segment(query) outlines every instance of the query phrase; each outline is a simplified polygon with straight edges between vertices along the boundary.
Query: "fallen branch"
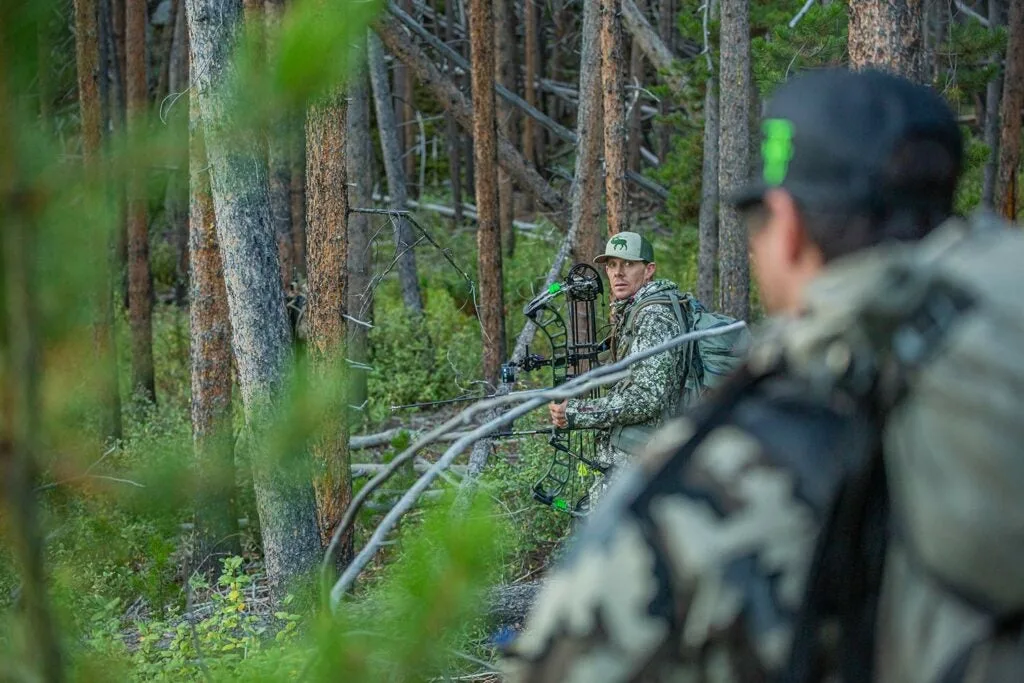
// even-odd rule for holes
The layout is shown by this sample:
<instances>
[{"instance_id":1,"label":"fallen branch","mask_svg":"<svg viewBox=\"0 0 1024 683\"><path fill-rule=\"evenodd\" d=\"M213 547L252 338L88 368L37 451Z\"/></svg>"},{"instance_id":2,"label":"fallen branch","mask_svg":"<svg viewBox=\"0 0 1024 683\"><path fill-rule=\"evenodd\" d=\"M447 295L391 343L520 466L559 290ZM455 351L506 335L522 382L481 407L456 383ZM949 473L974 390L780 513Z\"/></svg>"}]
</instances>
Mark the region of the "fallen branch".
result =
<instances>
[{"instance_id":1,"label":"fallen branch","mask_svg":"<svg viewBox=\"0 0 1024 683\"><path fill-rule=\"evenodd\" d=\"M487 600L488 606L488 615L495 621L501 624L510 624L521 623L528 613L542 585L542 581L533 581L527 583L497 586L490 589Z\"/></svg>"},{"instance_id":2,"label":"fallen branch","mask_svg":"<svg viewBox=\"0 0 1024 683\"><path fill-rule=\"evenodd\" d=\"M335 611L342 597L365 566L376 553L385 537L392 529L400 516L413 505L418 497L454 460L468 445L550 401L559 401L586 393L597 387L616 382L629 376L628 367L646 358L701 338L721 335L746 326L746 322L738 321L728 325L681 335L612 364L596 368L580 375L557 387L550 389L515 392L481 401L469 407L423 437L390 463L387 469L364 486L350 504L344 519L336 528L322 565L322 579L326 580L333 556L341 537L345 534L365 499L424 445L459 423L465 424L474 414L517 401L525 401L494 419L488 421L456 440L437 461L418 479L377 527L367 544L352 561L330 591L330 608Z\"/></svg>"}]
</instances>

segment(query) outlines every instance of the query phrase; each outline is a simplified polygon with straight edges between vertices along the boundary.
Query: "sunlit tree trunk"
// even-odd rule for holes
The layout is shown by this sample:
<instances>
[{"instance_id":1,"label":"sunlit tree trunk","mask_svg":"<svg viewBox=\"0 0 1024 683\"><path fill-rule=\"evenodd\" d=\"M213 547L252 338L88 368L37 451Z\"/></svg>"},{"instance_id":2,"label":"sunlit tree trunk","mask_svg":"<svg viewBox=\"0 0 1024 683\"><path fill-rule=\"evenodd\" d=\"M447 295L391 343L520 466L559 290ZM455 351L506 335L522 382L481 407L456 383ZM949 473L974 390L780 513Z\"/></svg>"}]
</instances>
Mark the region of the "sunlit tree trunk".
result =
<instances>
[{"instance_id":1,"label":"sunlit tree trunk","mask_svg":"<svg viewBox=\"0 0 1024 683\"><path fill-rule=\"evenodd\" d=\"M610 236L628 228L628 197L626 185L626 124L624 108L623 71L625 63L625 52L618 0L601 0L601 64L603 97L605 182L608 230Z\"/></svg>"},{"instance_id":2,"label":"sunlit tree trunk","mask_svg":"<svg viewBox=\"0 0 1024 683\"><path fill-rule=\"evenodd\" d=\"M149 400L155 400L155 385L152 343L152 284L149 264L148 221L145 166L139 166L130 176L128 188L128 242L129 302L132 345L132 392L141 391ZM126 19L126 53L128 109L128 133L130 137L139 138L144 135L147 127L148 94L146 72L146 42L147 10L146 3L128 0Z\"/></svg>"},{"instance_id":3,"label":"sunlit tree trunk","mask_svg":"<svg viewBox=\"0 0 1024 683\"><path fill-rule=\"evenodd\" d=\"M479 312L483 328L483 366L485 378L496 386L498 382L500 366L505 361L504 305L497 180L497 134L495 114L494 63L495 50L492 0L471 0L469 14L472 68L472 99L474 110L473 136L476 177L475 191L478 216L477 246L478 252L478 276L480 287L480 301Z\"/></svg>"},{"instance_id":4,"label":"sunlit tree trunk","mask_svg":"<svg viewBox=\"0 0 1024 683\"><path fill-rule=\"evenodd\" d=\"M872 67L888 70L918 82L924 82L923 27L923 0L858 0L850 4L850 16L848 32L848 48L851 67L858 69Z\"/></svg>"},{"instance_id":5,"label":"sunlit tree trunk","mask_svg":"<svg viewBox=\"0 0 1024 683\"><path fill-rule=\"evenodd\" d=\"M601 0L584 0L581 35L582 39L577 120L576 168L570 192L570 230L576 230L577 239L573 254L574 260L578 262L589 262L601 252L602 232L600 220L601 192L603 186L600 159L604 134L602 109L600 24L601 20Z\"/></svg>"}]
</instances>

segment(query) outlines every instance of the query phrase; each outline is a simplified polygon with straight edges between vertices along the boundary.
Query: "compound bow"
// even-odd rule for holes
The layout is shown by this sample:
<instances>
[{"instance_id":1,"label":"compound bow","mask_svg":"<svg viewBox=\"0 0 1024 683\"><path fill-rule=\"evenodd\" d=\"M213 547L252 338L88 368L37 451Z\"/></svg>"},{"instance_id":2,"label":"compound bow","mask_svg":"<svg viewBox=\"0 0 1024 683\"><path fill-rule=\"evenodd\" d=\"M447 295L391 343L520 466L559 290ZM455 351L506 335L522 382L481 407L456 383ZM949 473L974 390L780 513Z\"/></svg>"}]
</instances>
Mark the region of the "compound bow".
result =
<instances>
[{"instance_id":1,"label":"compound bow","mask_svg":"<svg viewBox=\"0 0 1024 683\"><path fill-rule=\"evenodd\" d=\"M501 369L502 384L515 383L517 369L527 372L546 366L552 367L552 386L557 386L597 366L598 355L605 347L597 338L597 301L604 291L600 273L589 264L580 263L573 266L564 280L553 283L524 307L523 312L545 336L551 348L551 354L547 357L531 353L528 346L522 360L505 363ZM552 428L542 431L550 434L549 444L555 449L548 471L534 484L533 493L535 499L558 510L575 515L585 514L589 495L586 491L573 505L563 496L567 488L572 488L575 478L585 479L593 470L604 471L596 461L596 451L593 431ZM566 310L565 316L556 307L556 300L564 294ZM596 397L599 390L593 389L581 398Z\"/></svg>"}]
</instances>

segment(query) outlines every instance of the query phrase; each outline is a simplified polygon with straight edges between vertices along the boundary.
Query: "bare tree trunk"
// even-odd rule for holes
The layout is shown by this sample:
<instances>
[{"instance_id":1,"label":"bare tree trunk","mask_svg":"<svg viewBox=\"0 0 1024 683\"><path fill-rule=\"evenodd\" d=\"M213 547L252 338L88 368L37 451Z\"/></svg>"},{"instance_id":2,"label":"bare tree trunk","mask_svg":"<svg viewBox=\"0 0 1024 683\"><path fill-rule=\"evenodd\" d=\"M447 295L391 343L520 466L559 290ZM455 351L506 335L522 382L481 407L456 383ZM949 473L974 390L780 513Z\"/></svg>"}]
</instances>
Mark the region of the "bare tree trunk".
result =
<instances>
[{"instance_id":1,"label":"bare tree trunk","mask_svg":"<svg viewBox=\"0 0 1024 683\"><path fill-rule=\"evenodd\" d=\"M188 151L180 156L180 168L172 172L172 181L167 184L166 212L176 248L176 283L175 300L178 305L184 305L189 286L189 190ZM183 98L168 112L173 124L181 129L183 140L187 134L190 115L185 106L188 83L188 37L184 3L176 14L168 66L168 90L172 93L180 93Z\"/></svg>"},{"instance_id":2,"label":"bare tree trunk","mask_svg":"<svg viewBox=\"0 0 1024 683\"><path fill-rule=\"evenodd\" d=\"M239 121L232 116L232 108L239 104L227 95L234 72L229 58L242 20L239 0L188 0L192 80L199 102L209 163L218 237L222 256L232 332L232 342L252 455L253 479L260 521L265 565L273 595L281 597L289 582L317 566L321 549L314 496L303 460L281 460L268 451L265 433L280 412L281 391L291 354L289 329L269 208L269 188L257 131L238 131Z\"/></svg>"},{"instance_id":3,"label":"bare tree trunk","mask_svg":"<svg viewBox=\"0 0 1024 683\"><path fill-rule=\"evenodd\" d=\"M984 168L984 173L981 200L981 204L989 209L994 209L995 183L998 168L1000 127L999 114L1003 75L1003 69L1001 65L991 80L987 83L986 90L984 132L984 140L989 149L989 155ZM1003 23L999 0L988 0L988 15L990 30L994 30ZM1003 56L998 54L994 56L997 65L1001 64Z\"/></svg>"},{"instance_id":4,"label":"bare tree trunk","mask_svg":"<svg viewBox=\"0 0 1024 683\"><path fill-rule=\"evenodd\" d=\"M639 92L637 91L629 98L632 104L628 121L628 136L627 169L636 172L640 172L641 168L642 122ZM631 85L638 88L644 81L644 70L643 53L638 41L635 37L630 40L630 61L629 80ZM639 0L636 5L642 14L646 9L646 0Z\"/></svg>"},{"instance_id":5,"label":"bare tree trunk","mask_svg":"<svg viewBox=\"0 0 1024 683\"><path fill-rule=\"evenodd\" d=\"M601 83L601 0L584 0L582 23L582 36L579 89L580 94L577 119L576 167L570 191L570 233L575 231L577 240L574 250L574 258L576 262L589 261L601 252L602 232L600 222L600 205L602 181L600 158L605 130L602 126L603 105Z\"/></svg>"},{"instance_id":6,"label":"bare tree trunk","mask_svg":"<svg viewBox=\"0 0 1024 683\"><path fill-rule=\"evenodd\" d=\"M308 303L310 341L316 365L325 370L339 367L344 361L345 324L344 319L348 208L346 156L347 132L347 104L341 93L312 105L307 110L306 137L307 141ZM313 447L316 472L313 480L322 545L328 545L352 498L347 428L347 392L338 392L339 399L327 410L323 432ZM350 531L338 556L339 566L345 566L351 558L352 535Z\"/></svg>"},{"instance_id":7,"label":"bare tree trunk","mask_svg":"<svg viewBox=\"0 0 1024 683\"><path fill-rule=\"evenodd\" d=\"M391 53L410 67L424 85L428 87L446 111L451 111L460 125L466 130L472 132L474 124L474 108L454 84L443 77L432 62L398 24L396 19L386 14L381 16L374 27L381 40ZM546 217L564 230L568 230L567 208L563 199L533 168L527 165L522 156L506 137L498 136L498 154L500 162L510 173L517 184L528 191L552 212Z\"/></svg>"},{"instance_id":8,"label":"bare tree trunk","mask_svg":"<svg viewBox=\"0 0 1024 683\"><path fill-rule=\"evenodd\" d=\"M289 127L293 120L287 113L282 113L271 123L268 133L268 165L271 215L274 225L282 282L286 292L291 289L295 280L295 247L293 243L291 197L291 165L290 152L293 134ZM270 55L277 47L270 42L280 24L285 4L284 0L265 0L265 20L268 30L266 49Z\"/></svg>"},{"instance_id":9,"label":"bare tree trunk","mask_svg":"<svg viewBox=\"0 0 1024 683\"><path fill-rule=\"evenodd\" d=\"M114 56L117 70L120 109L119 116L121 121L125 121L128 104L127 86L126 37L126 0L112 0L112 35L114 42Z\"/></svg>"},{"instance_id":10,"label":"bare tree trunk","mask_svg":"<svg viewBox=\"0 0 1024 683\"><path fill-rule=\"evenodd\" d=\"M184 12L182 0L170 0L170 13L168 21L161 33L161 45L160 45L157 82L154 100L159 106L170 92L170 74L175 35L177 31L178 19Z\"/></svg>"},{"instance_id":11,"label":"bare tree trunk","mask_svg":"<svg viewBox=\"0 0 1024 683\"><path fill-rule=\"evenodd\" d=\"M716 78L712 71L707 79L704 109L704 131L701 194L701 200L699 212L699 241L697 295L699 300L710 305L714 300L716 273L718 257L718 218L719 148L720 144L719 115L719 104Z\"/></svg>"},{"instance_id":12,"label":"bare tree trunk","mask_svg":"<svg viewBox=\"0 0 1024 683\"><path fill-rule=\"evenodd\" d=\"M730 133L719 138L719 188L721 192L729 192L747 179L750 159L750 97L751 93L749 0L721 0L721 23L719 91L720 95L720 129ZM749 317L749 271L747 235L737 210L731 204L719 202L720 238L720 255L719 270L721 311L727 315L745 320Z\"/></svg>"},{"instance_id":13,"label":"bare tree trunk","mask_svg":"<svg viewBox=\"0 0 1024 683\"><path fill-rule=\"evenodd\" d=\"M205 150L197 97L192 96L190 104L190 187L189 244L190 256L191 406L192 437L199 483L196 505L195 531L197 538L197 556L204 559L198 570L205 571L219 568L218 558L237 554L240 550L237 525L236 496L232 424L231 332L228 305L210 187L210 172Z\"/></svg>"},{"instance_id":14,"label":"bare tree trunk","mask_svg":"<svg viewBox=\"0 0 1024 683\"><path fill-rule=\"evenodd\" d=\"M496 44L496 81L513 93L516 89L515 13L510 0L493 0ZM500 231L507 255L511 256L514 252L515 240L513 194L512 181L506 170L499 168L498 174L499 192L499 215ZM497 108L498 126L503 135L510 140L517 140L517 109L501 99Z\"/></svg>"},{"instance_id":15,"label":"bare tree trunk","mask_svg":"<svg viewBox=\"0 0 1024 683\"><path fill-rule=\"evenodd\" d=\"M1001 136L999 144L999 161L994 192L994 202L998 212L1010 220L1016 220L1019 192L1018 181L1021 159L1021 119L1024 108L1024 0L1010 0L1007 24L1009 28L1000 116L1001 124Z\"/></svg>"},{"instance_id":16,"label":"bare tree trunk","mask_svg":"<svg viewBox=\"0 0 1024 683\"><path fill-rule=\"evenodd\" d=\"M376 114L391 208L406 211L406 184L400 157L399 132L396 127L394 114L391 108L383 51L378 38L372 32L368 32L367 54L371 80L373 89ZM416 316L421 316L423 311L415 258L413 230L408 221L400 218L393 220L395 249L398 256L398 274L404 303L407 309Z\"/></svg>"},{"instance_id":17,"label":"bare tree trunk","mask_svg":"<svg viewBox=\"0 0 1024 683\"><path fill-rule=\"evenodd\" d=\"M525 99L531 107L540 108L537 92L536 83L542 73L540 66L541 58L540 13L539 0L525 0L524 8L525 18L525 70L524 81ZM544 129L528 116L523 119L523 148L526 161L538 168L543 168L544 152Z\"/></svg>"},{"instance_id":18,"label":"bare tree trunk","mask_svg":"<svg viewBox=\"0 0 1024 683\"><path fill-rule=\"evenodd\" d=\"M128 185L128 229L129 301L132 344L132 392L142 391L147 399L156 400L152 346L152 283L149 265L148 234L148 220L145 167L139 167L132 173ZM147 126L148 95L146 73L146 29L148 17L145 3L130 0L127 4L126 27L126 46L128 109L128 134L132 137L142 136Z\"/></svg>"},{"instance_id":19,"label":"bare tree trunk","mask_svg":"<svg viewBox=\"0 0 1024 683\"><path fill-rule=\"evenodd\" d=\"M497 129L495 115L494 72L494 21L492 11L492 0L470 0L470 31L472 70L473 134L476 171L476 200L478 215L477 246L478 250L478 278L480 285L480 317L483 328L483 369L485 379L497 387L500 368L505 359L504 308L502 262L498 208L497 177Z\"/></svg>"},{"instance_id":20,"label":"bare tree trunk","mask_svg":"<svg viewBox=\"0 0 1024 683\"><path fill-rule=\"evenodd\" d=\"M419 197L422 189L418 187L416 180L417 176L417 142L416 109L414 105L414 96L415 84L413 74L401 65L396 64L396 77L394 92L397 96L398 122L397 134L401 137L401 159L404 164L404 180L406 184L406 195L415 198ZM406 12L413 12L413 0L400 0L400 4ZM397 76L400 69L403 76L400 82Z\"/></svg>"},{"instance_id":21,"label":"bare tree trunk","mask_svg":"<svg viewBox=\"0 0 1024 683\"><path fill-rule=\"evenodd\" d=\"M601 11L601 64L603 96L605 177L608 229L610 236L628 229L628 196L626 186L626 166L625 161L626 125L624 109L622 72L625 58L618 0L602 0Z\"/></svg>"},{"instance_id":22,"label":"bare tree trunk","mask_svg":"<svg viewBox=\"0 0 1024 683\"><path fill-rule=\"evenodd\" d=\"M373 181L372 164L373 157L370 124L369 95L366 71L360 71L352 80L349 91L347 168L350 206L362 208L371 206ZM346 288L348 315L363 321L368 320L372 307L372 294L369 290L372 254L370 250L369 220L366 214L350 213L348 222L347 279ZM347 324L348 357L357 363L365 363L368 355L367 328L357 323ZM367 398L367 371L352 365L349 370L350 382L350 404L362 407Z\"/></svg>"},{"instance_id":23,"label":"bare tree trunk","mask_svg":"<svg viewBox=\"0 0 1024 683\"><path fill-rule=\"evenodd\" d=\"M101 76L98 13L96 0L75 0L75 11L77 80L82 123L82 140L84 164L87 173L99 172L102 121L99 82ZM101 417L101 437L120 439L122 432L121 409L118 381L116 341L113 331L112 288L108 259L100 264L100 271L106 274L97 293L97 318L93 330L97 356L104 367L100 372L99 398L102 404Z\"/></svg>"},{"instance_id":24,"label":"bare tree trunk","mask_svg":"<svg viewBox=\"0 0 1024 683\"><path fill-rule=\"evenodd\" d=\"M446 137L449 160L450 181L452 192L452 199L454 211L454 225L459 225L462 221L462 200L461 167L462 151L461 136L458 125L452 113L446 111L445 115L446 123ZM456 0L445 0L446 26L445 41L450 46L456 39L455 26L457 22L455 10ZM447 62L449 66L448 75L452 82L457 84L459 80L455 75L451 62Z\"/></svg>"},{"instance_id":25,"label":"bare tree trunk","mask_svg":"<svg viewBox=\"0 0 1024 683\"><path fill-rule=\"evenodd\" d=\"M4 368L0 375L0 516L4 518L5 535L21 577L20 605L14 616L17 621L24 619L26 630L16 638L26 644L31 662L11 664L10 669L22 669L21 677L53 683L64 680L63 658L57 632L48 599L41 532L34 492L41 406L39 380L40 354L36 328L39 303L36 299L33 240L38 231L39 201L16 201L14 197L45 196L43 189L31 187L31 178L21 177L21 171L29 166L28 159L19 159L19 151L26 148L15 138L22 133L15 118L20 109L16 101L17 85L9 82L16 74L10 49L14 30L26 28L20 17L22 7L1 10L4 21L0 22L0 150L0 220L0 284L3 288L3 326Z\"/></svg>"},{"instance_id":26,"label":"bare tree trunk","mask_svg":"<svg viewBox=\"0 0 1024 683\"><path fill-rule=\"evenodd\" d=\"M290 133L287 137L289 148L288 152L290 164L291 241L293 249L291 263L295 278L302 279L306 277L306 229L305 180L305 133L301 118L295 115L288 115L288 124Z\"/></svg>"},{"instance_id":27,"label":"bare tree trunk","mask_svg":"<svg viewBox=\"0 0 1024 683\"><path fill-rule=\"evenodd\" d=\"M673 0L659 0L658 32L666 53L671 54L667 47L672 41L672 37L676 31L674 23ZM666 159L671 149L671 129L668 123L661 123L658 127L657 135L658 147L657 153L660 159ZM661 116L668 116L670 108L670 101L663 97L659 103L659 112ZM656 69L662 66L652 61Z\"/></svg>"},{"instance_id":28,"label":"bare tree trunk","mask_svg":"<svg viewBox=\"0 0 1024 683\"><path fill-rule=\"evenodd\" d=\"M918 82L925 82L922 31L923 18L922 0L859 0L850 4L848 48L851 67L857 69L872 67L889 70Z\"/></svg>"}]
</instances>

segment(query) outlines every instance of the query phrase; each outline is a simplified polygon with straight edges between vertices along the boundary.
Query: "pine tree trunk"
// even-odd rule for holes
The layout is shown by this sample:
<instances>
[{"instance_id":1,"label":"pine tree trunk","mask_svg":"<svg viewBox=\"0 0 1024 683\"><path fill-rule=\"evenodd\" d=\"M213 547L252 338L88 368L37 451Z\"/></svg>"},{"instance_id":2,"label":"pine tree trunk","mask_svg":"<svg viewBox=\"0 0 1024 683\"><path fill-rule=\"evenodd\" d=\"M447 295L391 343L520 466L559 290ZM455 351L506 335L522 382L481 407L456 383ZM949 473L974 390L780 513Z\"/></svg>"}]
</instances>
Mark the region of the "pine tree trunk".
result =
<instances>
[{"instance_id":1,"label":"pine tree trunk","mask_svg":"<svg viewBox=\"0 0 1024 683\"><path fill-rule=\"evenodd\" d=\"M295 249L293 238L291 196L291 165L290 152L293 134L288 125L294 120L285 113L281 113L271 124L268 131L268 164L271 214L275 232L282 282L286 292L291 289L295 280ZM269 55L277 47L269 42L279 26L284 9L284 0L266 0L265 9L265 20L268 30L266 49Z\"/></svg>"},{"instance_id":2,"label":"pine tree trunk","mask_svg":"<svg viewBox=\"0 0 1024 683\"><path fill-rule=\"evenodd\" d=\"M463 153L461 136L458 125L452 113L445 111L447 149L449 157L449 167L454 213L453 223L457 226L463 221L462 209L461 161ZM455 7L456 0L445 0L446 26L445 40L450 47L456 40L455 25L457 21ZM449 65L448 76L456 84L460 79L455 76L453 68Z\"/></svg>"},{"instance_id":3,"label":"pine tree trunk","mask_svg":"<svg viewBox=\"0 0 1024 683\"><path fill-rule=\"evenodd\" d=\"M130 322L132 343L132 371L131 376L132 392L141 391L148 400L155 400L155 387L152 342L152 284L149 265L148 220L145 167L139 167L132 173L128 186L128 250ZM126 25L126 51L128 110L128 133L130 137L142 136L147 128L148 94L146 72L146 28L148 20L145 3L129 0L127 4Z\"/></svg>"},{"instance_id":4,"label":"pine tree trunk","mask_svg":"<svg viewBox=\"0 0 1024 683\"><path fill-rule=\"evenodd\" d=\"M102 119L100 102L99 81L102 72L99 64L100 46L97 5L96 0L75 0L75 14L76 55L78 91L82 122L82 141L84 164L88 174L99 170ZM120 439L122 434L121 409L118 381L116 343L113 331L112 286L108 261L100 264L100 270L106 274L97 293L97 318L93 330L97 357L104 367L100 371L98 395L102 404L100 429L102 438Z\"/></svg>"},{"instance_id":5,"label":"pine tree trunk","mask_svg":"<svg viewBox=\"0 0 1024 683\"><path fill-rule=\"evenodd\" d=\"M306 119L307 159L307 256L309 336L314 360L323 375L344 363L345 323L344 319L348 208L346 154L347 134L347 108L344 95L338 94L308 107ZM347 394L341 390L327 411L322 435L313 446L316 473L313 479L322 545L328 545L352 498L347 429ZM351 558L351 530L338 555L339 566L345 566Z\"/></svg>"},{"instance_id":6,"label":"pine tree trunk","mask_svg":"<svg viewBox=\"0 0 1024 683\"><path fill-rule=\"evenodd\" d=\"M728 131L727 135L719 135L719 190L724 193L730 192L747 180L750 160L750 98L751 94L749 0L722 0L720 4L721 20L719 91L720 131ZM747 321L749 314L749 271L747 235L737 210L730 203L719 202L719 249L720 309L724 314Z\"/></svg>"},{"instance_id":7,"label":"pine tree trunk","mask_svg":"<svg viewBox=\"0 0 1024 683\"><path fill-rule=\"evenodd\" d=\"M515 13L510 0L493 0L496 44L495 62L496 82L512 92L516 92L516 76ZM505 253L510 256L514 253L515 233L513 225L514 215L512 180L506 170L499 168L498 174L499 190L499 215L500 231L505 248ZM498 126L504 136L510 140L517 140L517 110L502 99L498 104Z\"/></svg>"},{"instance_id":8,"label":"pine tree trunk","mask_svg":"<svg viewBox=\"0 0 1024 683\"><path fill-rule=\"evenodd\" d=\"M642 121L639 93L635 93L628 98L633 102L628 120L628 136L627 169L639 173L641 169ZM630 85L636 86L644 82L644 71L643 52L637 39L633 37L630 41L630 60L629 81ZM640 0L636 3L640 12L646 12L647 0Z\"/></svg>"},{"instance_id":9,"label":"pine tree trunk","mask_svg":"<svg viewBox=\"0 0 1024 683\"><path fill-rule=\"evenodd\" d=\"M479 313L483 328L483 363L484 377L494 385L498 384L500 365L505 361L506 347L504 329L504 300L497 183L497 131L495 115L494 71L494 23L492 11L492 0L470 0L471 81L474 112L473 133L476 179L475 194L478 216L477 242L478 254L478 273L480 300Z\"/></svg>"},{"instance_id":10,"label":"pine tree trunk","mask_svg":"<svg viewBox=\"0 0 1024 683\"><path fill-rule=\"evenodd\" d=\"M231 333L228 305L210 187L210 172L203 141L202 125L197 98L192 95L190 106L190 212L189 216L191 369L191 415L193 442L199 483L197 493L195 529L197 544L196 556L203 559L199 571L216 570L220 564L217 559L239 553L232 423L232 380Z\"/></svg>"},{"instance_id":11,"label":"pine tree trunk","mask_svg":"<svg viewBox=\"0 0 1024 683\"><path fill-rule=\"evenodd\" d=\"M349 181L349 205L356 208L366 208L372 206L372 188L374 175L372 171L373 156L370 123L368 74L362 70L352 81L349 92L347 170ZM346 294L348 314L358 320L368 321L372 312L372 294L369 290L372 254L370 247L369 220L366 214L350 213L348 227L347 272ZM368 355L367 327L356 323L346 325L347 333L348 357L357 363L366 363ZM350 370L350 404L362 407L367 398L367 370L352 366Z\"/></svg>"},{"instance_id":12,"label":"pine tree trunk","mask_svg":"<svg viewBox=\"0 0 1024 683\"><path fill-rule=\"evenodd\" d=\"M376 35L368 33L368 60L374 95L375 107L390 200L390 208L397 210L407 210L406 180L403 176L403 168L400 157L399 135L388 89L383 49ZM415 241L411 224L406 220L400 218L393 221L395 249L398 257L398 272L403 301L408 311L416 316L420 316L423 310L417 272L415 253L412 246Z\"/></svg>"},{"instance_id":13,"label":"pine tree trunk","mask_svg":"<svg viewBox=\"0 0 1024 683\"><path fill-rule=\"evenodd\" d=\"M541 59L540 8L538 0L525 0L524 8L525 18L525 71L524 80L525 100L531 107L540 108L536 83L542 73L540 66ZM523 150L526 161L539 169L544 167L544 129L536 123L532 117L528 116L523 119Z\"/></svg>"},{"instance_id":14,"label":"pine tree trunk","mask_svg":"<svg viewBox=\"0 0 1024 683\"><path fill-rule=\"evenodd\" d=\"M986 86L985 115L983 136L985 144L989 149L989 154L984 170L981 204L991 210L994 206L995 182L998 168L1000 127L999 114L1003 75L1003 69L1000 65L996 73ZM999 0L988 0L988 20L992 31L1003 24ZM997 54L994 59L997 65L1001 64L1003 56Z\"/></svg>"},{"instance_id":15,"label":"pine tree trunk","mask_svg":"<svg viewBox=\"0 0 1024 683\"><path fill-rule=\"evenodd\" d=\"M601 11L601 64L603 96L605 177L607 216L609 236L628 229L628 196L626 186L626 157L625 153L626 133L622 72L625 61L621 20L618 0L602 0Z\"/></svg>"},{"instance_id":16,"label":"pine tree trunk","mask_svg":"<svg viewBox=\"0 0 1024 683\"><path fill-rule=\"evenodd\" d=\"M658 32L662 42L666 47L672 43L672 37L676 31L674 23L673 0L659 0ZM671 129L669 124L662 123L658 125L658 159L667 159L671 149ZM667 116L670 111L670 100L663 96L659 104L659 112L661 116Z\"/></svg>"},{"instance_id":17,"label":"pine tree trunk","mask_svg":"<svg viewBox=\"0 0 1024 683\"><path fill-rule=\"evenodd\" d=\"M232 116L232 107L239 105L227 95L234 72L229 59L242 19L239 0L187 0L194 91L198 96L211 175L211 185L231 323L233 348L246 421L266 570L273 594L280 599L289 582L317 566L321 549L313 490L302 460L281 460L267 449L266 431L278 417L283 380L291 357L289 325L281 283L273 227L270 220L268 181L257 131L239 131L239 121Z\"/></svg>"},{"instance_id":18,"label":"pine tree trunk","mask_svg":"<svg viewBox=\"0 0 1024 683\"><path fill-rule=\"evenodd\" d=\"M287 137L290 168L290 190L291 240L293 251L291 260L292 268L295 278L302 279L306 278L306 225L305 186L305 136L302 118L296 115L288 115L289 134Z\"/></svg>"},{"instance_id":19,"label":"pine tree trunk","mask_svg":"<svg viewBox=\"0 0 1024 683\"><path fill-rule=\"evenodd\" d=\"M925 81L923 46L923 0L859 0L850 4L850 12L848 46L851 67L857 69L873 67L887 70L919 82Z\"/></svg>"},{"instance_id":20,"label":"pine tree trunk","mask_svg":"<svg viewBox=\"0 0 1024 683\"><path fill-rule=\"evenodd\" d=\"M584 0L582 21L579 96L577 120L576 167L570 194L570 235L574 230L577 237L573 255L575 262L589 262L602 251L602 231L600 221L600 203L603 184L600 159L605 131L603 127L603 104L601 82L601 0Z\"/></svg>"},{"instance_id":21,"label":"pine tree trunk","mask_svg":"<svg viewBox=\"0 0 1024 683\"><path fill-rule=\"evenodd\" d=\"M1010 0L1007 25L1009 29L1000 115L1001 131L999 146L999 162L994 191L994 202L997 212L1011 220L1016 220L1019 196L1018 179L1021 161L1021 119L1024 108L1024 0Z\"/></svg>"},{"instance_id":22,"label":"pine tree trunk","mask_svg":"<svg viewBox=\"0 0 1024 683\"><path fill-rule=\"evenodd\" d=\"M126 0L112 0L112 35L114 42L114 56L116 60L117 69L120 109L120 120L125 121L128 104L127 85L126 36Z\"/></svg>"},{"instance_id":23,"label":"pine tree trunk","mask_svg":"<svg viewBox=\"0 0 1024 683\"><path fill-rule=\"evenodd\" d=\"M399 125L396 130L401 140L401 159L404 166L404 179L406 183L406 196L419 197L420 191L415 181L417 168L416 164L418 156L417 141L416 111L414 104L414 78L411 72L400 65L396 65L396 78L394 91L397 96L398 121ZM413 13L412 0L400 0L401 7L408 13ZM403 78L397 78L400 71Z\"/></svg>"},{"instance_id":24,"label":"pine tree trunk","mask_svg":"<svg viewBox=\"0 0 1024 683\"><path fill-rule=\"evenodd\" d=\"M719 149L720 141L718 88L713 72L707 80L704 109L704 131L701 194L701 200L699 212L699 240L697 296L700 301L710 304L714 301L716 271L718 263L718 217Z\"/></svg>"},{"instance_id":25,"label":"pine tree trunk","mask_svg":"<svg viewBox=\"0 0 1024 683\"><path fill-rule=\"evenodd\" d=\"M189 188L189 156L187 151L179 156L181 167L172 174L173 183L169 181L166 205L170 225L174 236L176 253L176 283L175 300L178 305L185 305L189 284ZM187 25L183 1L176 15L168 64L168 88L170 93L182 93L182 98L189 87ZM190 115L184 105L184 98L169 115L173 122L182 132L182 140L187 136Z\"/></svg>"}]
</instances>

